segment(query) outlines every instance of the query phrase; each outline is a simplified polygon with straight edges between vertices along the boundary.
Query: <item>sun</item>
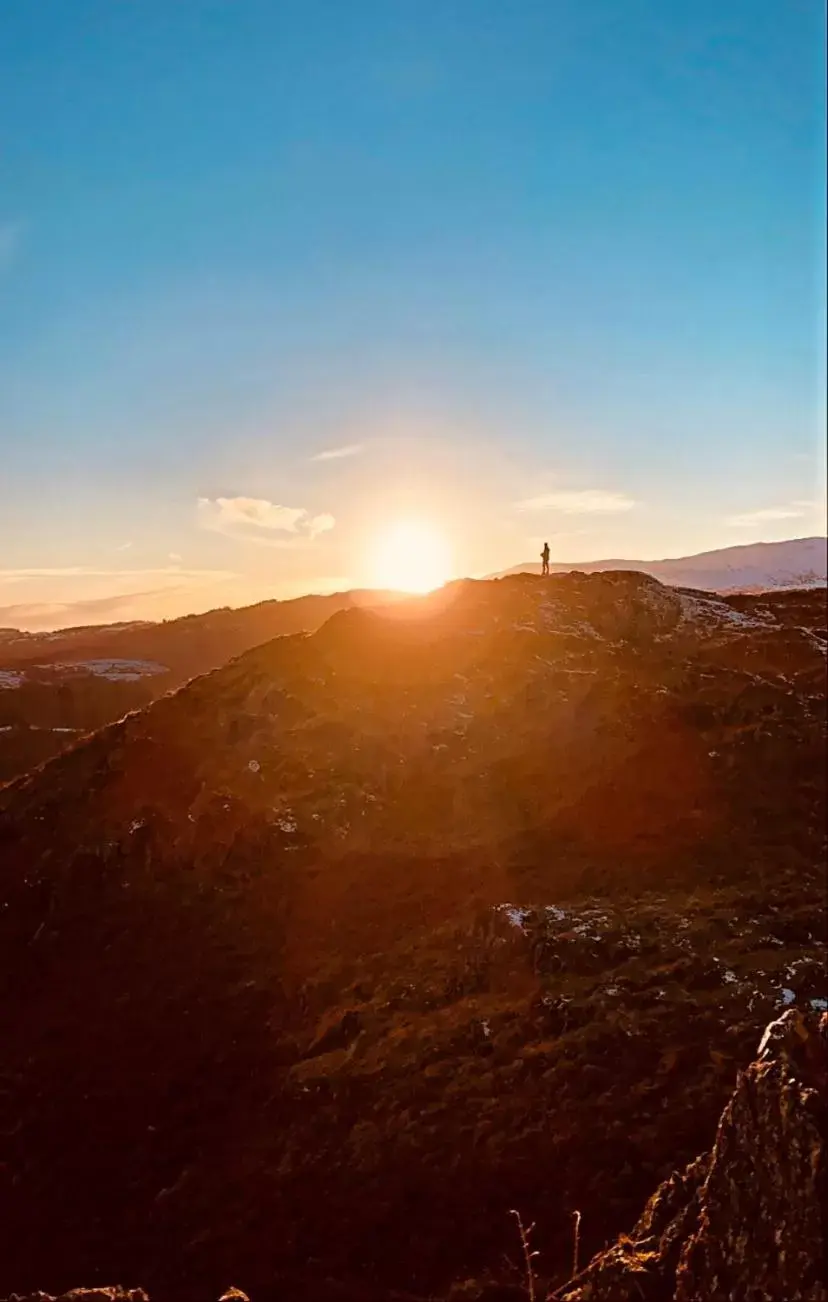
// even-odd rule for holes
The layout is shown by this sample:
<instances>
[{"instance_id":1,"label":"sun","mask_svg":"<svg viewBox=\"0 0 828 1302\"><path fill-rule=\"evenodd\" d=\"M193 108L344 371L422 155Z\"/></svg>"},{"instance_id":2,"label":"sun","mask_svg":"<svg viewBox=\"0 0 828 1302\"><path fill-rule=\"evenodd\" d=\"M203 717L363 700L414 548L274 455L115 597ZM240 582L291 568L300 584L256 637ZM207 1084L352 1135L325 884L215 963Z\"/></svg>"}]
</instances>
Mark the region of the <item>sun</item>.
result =
<instances>
[{"instance_id":1,"label":"sun","mask_svg":"<svg viewBox=\"0 0 828 1302\"><path fill-rule=\"evenodd\" d=\"M394 523L378 535L372 544L370 566L373 584L379 587L415 593L424 593L439 587L453 575L453 559L450 545L439 529L427 521L417 520L402 520Z\"/></svg>"}]
</instances>

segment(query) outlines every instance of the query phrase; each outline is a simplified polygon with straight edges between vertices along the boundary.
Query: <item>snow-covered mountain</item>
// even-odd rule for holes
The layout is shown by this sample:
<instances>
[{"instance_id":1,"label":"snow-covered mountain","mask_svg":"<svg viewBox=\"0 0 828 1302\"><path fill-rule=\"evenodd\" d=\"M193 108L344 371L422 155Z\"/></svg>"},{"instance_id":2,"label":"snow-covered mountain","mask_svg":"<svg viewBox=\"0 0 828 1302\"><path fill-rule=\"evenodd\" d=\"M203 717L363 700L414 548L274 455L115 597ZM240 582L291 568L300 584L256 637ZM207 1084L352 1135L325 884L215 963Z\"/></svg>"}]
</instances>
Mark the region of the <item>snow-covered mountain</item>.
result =
<instances>
[{"instance_id":1,"label":"snow-covered mountain","mask_svg":"<svg viewBox=\"0 0 828 1302\"><path fill-rule=\"evenodd\" d=\"M609 570L632 570L644 572L671 586L690 587L722 592L822 586L826 584L828 541L825 537L812 537L776 542L741 545L685 557L650 561L613 559L567 564L550 563L551 572L580 571L588 573ZM540 562L528 562L498 573L497 577L522 572L540 572Z\"/></svg>"}]
</instances>

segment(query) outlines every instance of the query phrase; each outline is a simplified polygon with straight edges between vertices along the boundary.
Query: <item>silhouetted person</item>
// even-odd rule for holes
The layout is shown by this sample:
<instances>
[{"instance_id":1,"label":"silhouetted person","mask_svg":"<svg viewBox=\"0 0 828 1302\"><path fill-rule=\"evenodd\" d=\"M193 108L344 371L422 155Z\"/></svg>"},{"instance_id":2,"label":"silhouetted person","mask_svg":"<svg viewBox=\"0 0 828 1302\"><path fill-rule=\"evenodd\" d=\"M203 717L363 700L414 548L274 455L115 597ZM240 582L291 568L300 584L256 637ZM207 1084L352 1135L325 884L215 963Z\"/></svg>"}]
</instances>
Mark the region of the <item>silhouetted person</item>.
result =
<instances>
[{"instance_id":1,"label":"silhouetted person","mask_svg":"<svg viewBox=\"0 0 828 1302\"><path fill-rule=\"evenodd\" d=\"M548 542L545 542L541 553L542 567L542 575L549 575L550 548Z\"/></svg>"}]
</instances>

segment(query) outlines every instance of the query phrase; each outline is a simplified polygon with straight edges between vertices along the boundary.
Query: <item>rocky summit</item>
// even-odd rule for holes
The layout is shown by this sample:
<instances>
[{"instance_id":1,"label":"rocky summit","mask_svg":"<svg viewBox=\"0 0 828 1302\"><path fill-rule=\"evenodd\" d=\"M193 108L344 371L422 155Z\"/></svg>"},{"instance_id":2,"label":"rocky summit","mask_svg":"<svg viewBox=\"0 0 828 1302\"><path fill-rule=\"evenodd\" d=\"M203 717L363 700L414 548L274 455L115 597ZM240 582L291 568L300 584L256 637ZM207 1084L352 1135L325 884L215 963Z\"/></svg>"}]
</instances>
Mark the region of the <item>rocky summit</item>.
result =
<instances>
[{"instance_id":1,"label":"rocky summit","mask_svg":"<svg viewBox=\"0 0 828 1302\"><path fill-rule=\"evenodd\" d=\"M0 1285L8 1292L137 1279L157 1301L217 1297L230 1278L261 1302L275 1297L434 1295L467 1278L505 1279L518 1261L512 1207L532 1222L549 1287L561 1287L571 1272L573 1211L580 1210L582 1261L630 1227L651 1190L706 1149L741 1063L751 1060L765 1024L789 1008L807 1016L826 1007L823 898L826 631L824 593L794 591L720 598L624 572L454 583L432 597L380 610L342 610L311 635L282 636L110 726L0 792L0 1044ZM702 1244L691 1269L719 1270Z\"/></svg>"}]
</instances>

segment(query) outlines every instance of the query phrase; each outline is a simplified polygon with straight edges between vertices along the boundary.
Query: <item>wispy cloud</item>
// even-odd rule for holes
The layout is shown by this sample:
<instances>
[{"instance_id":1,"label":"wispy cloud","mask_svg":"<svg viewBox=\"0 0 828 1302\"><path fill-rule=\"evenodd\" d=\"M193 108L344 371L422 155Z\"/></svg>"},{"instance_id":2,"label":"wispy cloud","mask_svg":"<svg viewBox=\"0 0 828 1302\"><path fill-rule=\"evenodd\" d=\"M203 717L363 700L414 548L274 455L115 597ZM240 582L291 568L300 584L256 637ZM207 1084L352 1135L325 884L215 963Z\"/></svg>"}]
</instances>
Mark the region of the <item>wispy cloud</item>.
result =
<instances>
[{"instance_id":1,"label":"wispy cloud","mask_svg":"<svg viewBox=\"0 0 828 1302\"><path fill-rule=\"evenodd\" d=\"M308 542L335 526L335 518L327 513L312 515L304 508L290 507L273 503L268 500L240 496L232 498L221 497L214 499L202 497L198 499L198 516L203 528L237 538L264 543L273 546L295 547Z\"/></svg>"},{"instance_id":2,"label":"wispy cloud","mask_svg":"<svg viewBox=\"0 0 828 1302\"><path fill-rule=\"evenodd\" d=\"M314 455L309 458L311 462L323 462L343 459L359 455L363 453L365 449L363 444L350 444L339 447L324 450Z\"/></svg>"},{"instance_id":3,"label":"wispy cloud","mask_svg":"<svg viewBox=\"0 0 828 1302\"><path fill-rule=\"evenodd\" d=\"M595 489L586 490L563 490L550 492L520 501L515 504L516 508L523 512L558 512L568 515L593 514L610 514L628 512L636 507L636 501L624 493Z\"/></svg>"},{"instance_id":4,"label":"wispy cloud","mask_svg":"<svg viewBox=\"0 0 828 1302\"><path fill-rule=\"evenodd\" d=\"M125 569L115 570L84 566L64 566L60 567L40 567L0 569L0 585L20 583L35 579L69 579L82 578L111 579L119 582L162 578L167 577L208 582L222 581L238 577L234 571L198 569L184 570L172 566L141 569Z\"/></svg>"},{"instance_id":5,"label":"wispy cloud","mask_svg":"<svg viewBox=\"0 0 828 1302\"><path fill-rule=\"evenodd\" d=\"M174 552L170 552L168 558L173 564L178 565L182 562L183 558L181 554Z\"/></svg>"},{"instance_id":6,"label":"wispy cloud","mask_svg":"<svg viewBox=\"0 0 828 1302\"><path fill-rule=\"evenodd\" d=\"M121 544L115 548L115 552L125 552L129 550L133 547L133 541L128 541Z\"/></svg>"},{"instance_id":7,"label":"wispy cloud","mask_svg":"<svg viewBox=\"0 0 828 1302\"><path fill-rule=\"evenodd\" d=\"M738 528L748 528L768 522L792 519L802 518L809 509L813 509L814 503L807 501L797 500L785 505L762 508L753 511L729 516L725 521L727 525Z\"/></svg>"}]
</instances>

